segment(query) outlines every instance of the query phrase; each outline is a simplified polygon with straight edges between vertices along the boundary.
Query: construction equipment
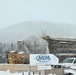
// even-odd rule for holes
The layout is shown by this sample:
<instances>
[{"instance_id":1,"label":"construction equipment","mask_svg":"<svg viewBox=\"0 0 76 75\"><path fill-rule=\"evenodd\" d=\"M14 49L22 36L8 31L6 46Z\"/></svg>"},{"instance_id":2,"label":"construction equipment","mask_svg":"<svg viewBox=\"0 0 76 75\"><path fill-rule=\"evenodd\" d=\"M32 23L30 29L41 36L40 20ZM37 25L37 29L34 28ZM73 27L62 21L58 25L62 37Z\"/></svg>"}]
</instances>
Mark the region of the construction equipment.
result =
<instances>
[{"instance_id":1,"label":"construction equipment","mask_svg":"<svg viewBox=\"0 0 76 75\"><path fill-rule=\"evenodd\" d=\"M11 52L7 54L7 63L12 64L29 64L29 55L25 53L12 52Z\"/></svg>"}]
</instances>

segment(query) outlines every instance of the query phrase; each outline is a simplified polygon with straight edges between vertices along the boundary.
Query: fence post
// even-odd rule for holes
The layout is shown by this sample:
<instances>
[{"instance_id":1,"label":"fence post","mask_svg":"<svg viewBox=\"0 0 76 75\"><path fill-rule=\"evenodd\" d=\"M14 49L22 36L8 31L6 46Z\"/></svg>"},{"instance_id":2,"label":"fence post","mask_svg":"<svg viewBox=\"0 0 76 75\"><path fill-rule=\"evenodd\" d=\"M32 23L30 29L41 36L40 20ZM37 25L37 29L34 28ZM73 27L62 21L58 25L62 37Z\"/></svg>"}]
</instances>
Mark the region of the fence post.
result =
<instances>
[{"instance_id":1,"label":"fence post","mask_svg":"<svg viewBox=\"0 0 76 75\"><path fill-rule=\"evenodd\" d=\"M29 75L31 75L29 71L28 74Z\"/></svg>"},{"instance_id":2,"label":"fence post","mask_svg":"<svg viewBox=\"0 0 76 75\"><path fill-rule=\"evenodd\" d=\"M39 72L39 75L41 75L41 72Z\"/></svg>"},{"instance_id":3,"label":"fence post","mask_svg":"<svg viewBox=\"0 0 76 75\"><path fill-rule=\"evenodd\" d=\"M21 74L24 75L24 72Z\"/></svg>"},{"instance_id":4,"label":"fence post","mask_svg":"<svg viewBox=\"0 0 76 75\"><path fill-rule=\"evenodd\" d=\"M34 75L34 71L33 74Z\"/></svg>"},{"instance_id":5,"label":"fence post","mask_svg":"<svg viewBox=\"0 0 76 75\"><path fill-rule=\"evenodd\" d=\"M29 70L28 75L32 75L30 74L31 70L31 66L29 64Z\"/></svg>"}]
</instances>

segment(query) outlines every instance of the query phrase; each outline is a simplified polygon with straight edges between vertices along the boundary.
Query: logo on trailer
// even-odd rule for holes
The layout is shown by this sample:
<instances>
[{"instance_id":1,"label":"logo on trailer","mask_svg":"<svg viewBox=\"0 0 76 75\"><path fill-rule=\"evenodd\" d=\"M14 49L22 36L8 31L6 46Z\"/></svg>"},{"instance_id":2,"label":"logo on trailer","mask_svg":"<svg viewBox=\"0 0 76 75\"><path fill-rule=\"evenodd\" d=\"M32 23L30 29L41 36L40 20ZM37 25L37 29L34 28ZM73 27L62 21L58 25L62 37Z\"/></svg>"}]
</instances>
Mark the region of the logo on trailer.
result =
<instances>
[{"instance_id":1,"label":"logo on trailer","mask_svg":"<svg viewBox=\"0 0 76 75\"><path fill-rule=\"evenodd\" d=\"M42 62L47 62L51 60L50 56L48 55L38 55L36 58L37 61Z\"/></svg>"}]
</instances>

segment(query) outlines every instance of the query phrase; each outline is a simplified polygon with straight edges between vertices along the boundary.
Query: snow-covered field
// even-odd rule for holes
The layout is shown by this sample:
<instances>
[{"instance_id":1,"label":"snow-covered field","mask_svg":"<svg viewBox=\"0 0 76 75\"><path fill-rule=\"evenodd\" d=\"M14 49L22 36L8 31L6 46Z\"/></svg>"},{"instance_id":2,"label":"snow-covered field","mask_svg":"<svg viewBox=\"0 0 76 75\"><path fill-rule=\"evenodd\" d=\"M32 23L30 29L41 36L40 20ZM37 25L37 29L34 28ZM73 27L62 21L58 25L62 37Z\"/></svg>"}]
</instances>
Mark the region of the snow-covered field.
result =
<instances>
[{"instance_id":1,"label":"snow-covered field","mask_svg":"<svg viewBox=\"0 0 76 75\"><path fill-rule=\"evenodd\" d=\"M0 75L29 75L29 72L19 73L15 72L17 73L10 73L10 71L8 70L6 71L0 71ZM47 74L50 75L57 75L55 74ZM30 75L34 75L32 74L34 73L30 73ZM33 74L35 75L39 75L39 74ZM45 74L40 74L42 75L43 75Z\"/></svg>"},{"instance_id":2,"label":"snow-covered field","mask_svg":"<svg viewBox=\"0 0 76 75\"><path fill-rule=\"evenodd\" d=\"M65 72L63 73L71 73L72 75L76 75L76 65L72 65L74 66L71 66L63 71Z\"/></svg>"},{"instance_id":3,"label":"snow-covered field","mask_svg":"<svg viewBox=\"0 0 76 75\"><path fill-rule=\"evenodd\" d=\"M16 73L18 72L14 73L10 73L10 71L8 70L6 71L0 71L0 75L14 75L12 74L17 75L22 75L22 73ZM26 73L25 75L27 75Z\"/></svg>"},{"instance_id":4,"label":"snow-covered field","mask_svg":"<svg viewBox=\"0 0 76 75\"><path fill-rule=\"evenodd\" d=\"M10 71L8 70L6 71L0 71L0 75L29 75L29 72L24 72L20 73L22 72L18 73L19 72L14 73L10 73ZM30 75L33 75L33 73L30 73ZM36 74L35 73L35 75L36 75Z\"/></svg>"}]
</instances>

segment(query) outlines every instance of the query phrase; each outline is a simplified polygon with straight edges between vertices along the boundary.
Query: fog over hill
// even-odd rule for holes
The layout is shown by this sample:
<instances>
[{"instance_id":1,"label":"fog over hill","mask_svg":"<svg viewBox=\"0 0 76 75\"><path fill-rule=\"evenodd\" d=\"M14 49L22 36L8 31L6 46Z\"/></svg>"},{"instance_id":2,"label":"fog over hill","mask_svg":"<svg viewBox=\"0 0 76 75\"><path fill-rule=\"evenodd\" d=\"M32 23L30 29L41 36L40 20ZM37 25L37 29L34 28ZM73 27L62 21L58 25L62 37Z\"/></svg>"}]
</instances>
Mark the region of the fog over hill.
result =
<instances>
[{"instance_id":1,"label":"fog over hill","mask_svg":"<svg viewBox=\"0 0 76 75\"><path fill-rule=\"evenodd\" d=\"M36 36L41 36L43 31L44 33L50 35L50 37L55 38L76 38L76 29L74 28L76 28L75 24L74 26L72 25L60 23L49 22L43 21L33 21L29 22L30 21L22 23L12 25L6 28L0 30L0 42L6 43L9 42L7 43L11 42L15 42L19 40L24 40L29 37L33 35Z\"/></svg>"}]
</instances>

